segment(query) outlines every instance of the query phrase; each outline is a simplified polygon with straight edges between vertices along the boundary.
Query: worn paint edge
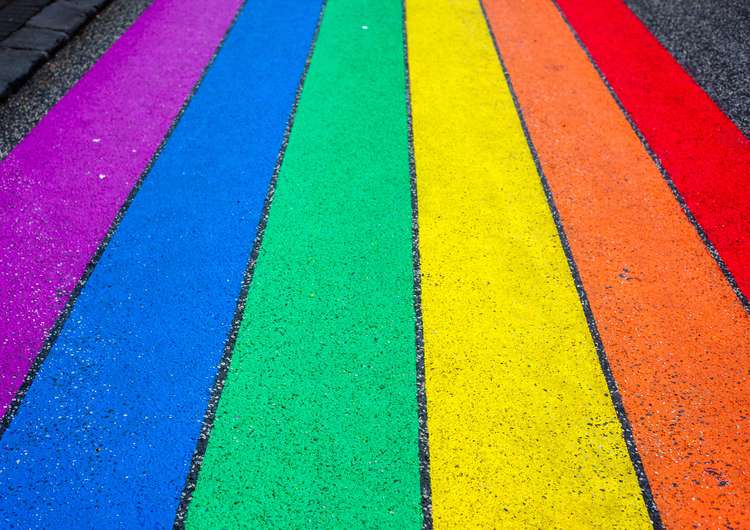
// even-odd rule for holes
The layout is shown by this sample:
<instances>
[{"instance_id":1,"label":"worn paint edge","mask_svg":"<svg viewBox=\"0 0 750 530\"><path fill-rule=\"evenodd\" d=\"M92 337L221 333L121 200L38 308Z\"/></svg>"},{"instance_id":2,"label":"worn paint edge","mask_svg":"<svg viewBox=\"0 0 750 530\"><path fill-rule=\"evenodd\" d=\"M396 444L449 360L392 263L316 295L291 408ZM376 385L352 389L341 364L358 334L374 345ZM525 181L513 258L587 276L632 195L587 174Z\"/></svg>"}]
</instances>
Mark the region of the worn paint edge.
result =
<instances>
[{"instance_id":1,"label":"worn paint edge","mask_svg":"<svg viewBox=\"0 0 750 530\"><path fill-rule=\"evenodd\" d=\"M620 423L622 433L641 491L646 508L653 527L657 530L663 530L664 528L636 443L631 425L627 416L619 389L611 369L585 289L579 272L558 210L549 184L543 170L539 157L528 129L522 110L489 20L482 0L478 0L499 61L535 165L564 251L596 350L598 359L605 379L616 414Z\"/></svg>"},{"instance_id":2,"label":"worn paint edge","mask_svg":"<svg viewBox=\"0 0 750 530\"><path fill-rule=\"evenodd\" d=\"M271 206L278 180L278 176L284 159L299 102L313 55L328 0L323 0L319 16L313 34L310 47L300 79L284 133L281 145L261 214L251 253L247 264L230 329L225 345L224 351L212 389L187 477L183 489L173 525L174 530L184 530L189 506L196 488L201 468L207 449L225 383L243 318L247 298L267 224Z\"/></svg>"},{"instance_id":3,"label":"worn paint edge","mask_svg":"<svg viewBox=\"0 0 750 530\"><path fill-rule=\"evenodd\" d=\"M421 494L423 517L423 530L429 530L433 529L432 497L430 471L430 460L425 365L425 355L422 310L421 303L421 260L419 246L418 200L416 162L414 151L408 46L406 5L405 0L402 0L404 72L405 76L405 98L407 114L408 151L409 161L412 216L412 249L414 294L413 299L415 322L416 366L417 370L416 384L419 428L418 445Z\"/></svg>"}]
</instances>

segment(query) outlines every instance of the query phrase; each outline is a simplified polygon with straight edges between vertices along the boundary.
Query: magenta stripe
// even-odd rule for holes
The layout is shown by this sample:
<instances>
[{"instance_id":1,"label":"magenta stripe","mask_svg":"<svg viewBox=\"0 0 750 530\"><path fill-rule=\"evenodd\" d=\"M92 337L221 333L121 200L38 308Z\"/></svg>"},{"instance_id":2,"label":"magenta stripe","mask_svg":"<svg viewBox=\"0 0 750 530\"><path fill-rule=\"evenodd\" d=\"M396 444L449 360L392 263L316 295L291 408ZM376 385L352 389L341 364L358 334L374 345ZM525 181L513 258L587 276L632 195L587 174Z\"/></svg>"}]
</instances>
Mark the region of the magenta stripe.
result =
<instances>
[{"instance_id":1,"label":"magenta stripe","mask_svg":"<svg viewBox=\"0 0 750 530\"><path fill-rule=\"evenodd\" d=\"M21 385L30 366L126 198L148 164L214 52L240 6L242 0L156 0L0 165L0 414L4 413Z\"/></svg>"}]
</instances>

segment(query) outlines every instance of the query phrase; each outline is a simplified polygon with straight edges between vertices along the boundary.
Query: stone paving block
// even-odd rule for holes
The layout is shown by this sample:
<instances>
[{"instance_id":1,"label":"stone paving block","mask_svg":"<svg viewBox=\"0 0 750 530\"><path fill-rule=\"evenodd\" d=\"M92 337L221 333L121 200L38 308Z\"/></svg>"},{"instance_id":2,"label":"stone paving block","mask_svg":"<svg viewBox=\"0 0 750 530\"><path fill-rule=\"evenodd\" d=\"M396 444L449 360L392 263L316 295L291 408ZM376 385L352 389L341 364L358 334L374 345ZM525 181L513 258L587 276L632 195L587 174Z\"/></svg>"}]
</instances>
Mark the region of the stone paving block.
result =
<instances>
[{"instance_id":1,"label":"stone paving block","mask_svg":"<svg viewBox=\"0 0 750 530\"><path fill-rule=\"evenodd\" d=\"M13 33L19 27L19 23L12 21L4 20L0 20L0 38L7 36ZM0 11L0 17L2 14Z\"/></svg>"},{"instance_id":2,"label":"stone paving block","mask_svg":"<svg viewBox=\"0 0 750 530\"><path fill-rule=\"evenodd\" d=\"M44 7L53 2L55 0L12 0L8 2L8 5L23 6L30 7L34 7L40 10Z\"/></svg>"},{"instance_id":3,"label":"stone paving block","mask_svg":"<svg viewBox=\"0 0 750 530\"><path fill-rule=\"evenodd\" d=\"M71 36L87 19L86 13L81 9L65 1L57 1L44 9L28 21L28 25L30 26L61 31Z\"/></svg>"},{"instance_id":4,"label":"stone paving block","mask_svg":"<svg viewBox=\"0 0 750 530\"><path fill-rule=\"evenodd\" d=\"M30 74L40 61L46 59L111 0L0 0L0 83L0 100L4 99Z\"/></svg>"},{"instance_id":5,"label":"stone paving block","mask_svg":"<svg viewBox=\"0 0 750 530\"><path fill-rule=\"evenodd\" d=\"M110 0L66 0L67 3L72 5L91 14L93 14L102 9Z\"/></svg>"},{"instance_id":6,"label":"stone paving block","mask_svg":"<svg viewBox=\"0 0 750 530\"><path fill-rule=\"evenodd\" d=\"M19 50L4 48L0 48L0 82L7 82L11 87L15 87L28 77L35 67L45 59L45 53L34 50Z\"/></svg>"},{"instance_id":7,"label":"stone paving block","mask_svg":"<svg viewBox=\"0 0 750 530\"><path fill-rule=\"evenodd\" d=\"M49 54L57 48L68 39L68 36L62 32L40 28L24 27L14 33L9 37L0 43L1 46L14 49L37 50Z\"/></svg>"},{"instance_id":8,"label":"stone paving block","mask_svg":"<svg viewBox=\"0 0 750 530\"><path fill-rule=\"evenodd\" d=\"M0 9L0 40L5 38L23 26L29 19L35 15L46 5L50 3L50 0L17 0Z\"/></svg>"}]
</instances>

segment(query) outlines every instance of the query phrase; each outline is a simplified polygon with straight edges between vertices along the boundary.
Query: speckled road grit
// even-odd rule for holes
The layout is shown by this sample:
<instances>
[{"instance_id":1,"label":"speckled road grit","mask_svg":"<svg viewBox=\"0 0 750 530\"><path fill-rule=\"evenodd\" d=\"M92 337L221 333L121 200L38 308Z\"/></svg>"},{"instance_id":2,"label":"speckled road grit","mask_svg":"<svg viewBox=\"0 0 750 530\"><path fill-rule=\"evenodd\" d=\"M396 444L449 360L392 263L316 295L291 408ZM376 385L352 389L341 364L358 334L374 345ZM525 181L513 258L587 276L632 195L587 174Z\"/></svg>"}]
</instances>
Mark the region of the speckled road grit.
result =
<instances>
[{"instance_id":1,"label":"speckled road grit","mask_svg":"<svg viewBox=\"0 0 750 530\"><path fill-rule=\"evenodd\" d=\"M5 412L39 350L130 191L147 166L220 41L240 4L238 0L156 0L124 35L110 49L26 137L0 165L0 270L0 413ZM214 14L189 33L183 29L208 9Z\"/></svg>"},{"instance_id":2,"label":"speckled road grit","mask_svg":"<svg viewBox=\"0 0 750 530\"><path fill-rule=\"evenodd\" d=\"M166 528L172 525L230 326L256 231L321 7L320 0L254 0L242 13L167 142L82 291L64 327L0 443L0 492L0 524L31 528Z\"/></svg>"},{"instance_id":3,"label":"speckled road grit","mask_svg":"<svg viewBox=\"0 0 750 530\"><path fill-rule=\"evenodd\" d=\"M487 0L485 6L533 142L552 191L609 358L663 522L668 528L740 528L749 520L750 476L750 438L750 320L639 140L553 4L546 0Z\"/></svg>"},{"instance_id":4,"label":"speckled road grit","mask_svg":"<svg viewBox=\"0 0 750 530\"><path fill-rule=\"evenodd\" d=\"M434 523L436 528L647 528L650 522L561 243L484 19L478 2L408 0L406 13L418 198L427 397Z\"/></svg>"},{"instance_id":5,"label":"speckled road grit","mask_svg":"<svg viewBox=\"0 0 750 530\"><path fill-rule=\"evenodd\" d=\"M186 523L189 528L420 528L422 524L419 463L410 187L401 1L329 0L299 103L245 307L244 317Z\"/></svg>"}]
</instances>

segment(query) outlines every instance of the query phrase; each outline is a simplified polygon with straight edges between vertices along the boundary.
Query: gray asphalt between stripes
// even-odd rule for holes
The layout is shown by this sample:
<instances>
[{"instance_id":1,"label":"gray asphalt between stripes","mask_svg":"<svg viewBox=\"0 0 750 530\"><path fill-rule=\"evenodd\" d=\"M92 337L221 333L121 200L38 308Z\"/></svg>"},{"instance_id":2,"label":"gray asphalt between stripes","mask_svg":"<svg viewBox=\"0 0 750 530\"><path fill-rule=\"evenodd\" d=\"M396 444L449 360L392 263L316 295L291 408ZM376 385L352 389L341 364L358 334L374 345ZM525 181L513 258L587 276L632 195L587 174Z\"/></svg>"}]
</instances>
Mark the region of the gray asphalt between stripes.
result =
<instances>
[{"instance_id":1,"label":"gray asphalt between stripes","mask_svg":"<svg viewBox=\"0 0 750 530\"><path fill-rule=\"evenodd\" d=\"M80 33L74 37L31 77L21 89L0 106L0 159L4 158L47 112L80 78L138 17L153 0L114 0L111 4L90 21Z\"/></svg>"},{"instance_id":2,"label":"gray asphalt between stripes","mask_svg":"<svg viewBox=\"0 0 750 530\"><path fill-rule=\"evenodd\" d=\"M750 136L750 1L744 0L624 0L629 7L718 105L749 138Z\"/></svg>"}]
</instances>

